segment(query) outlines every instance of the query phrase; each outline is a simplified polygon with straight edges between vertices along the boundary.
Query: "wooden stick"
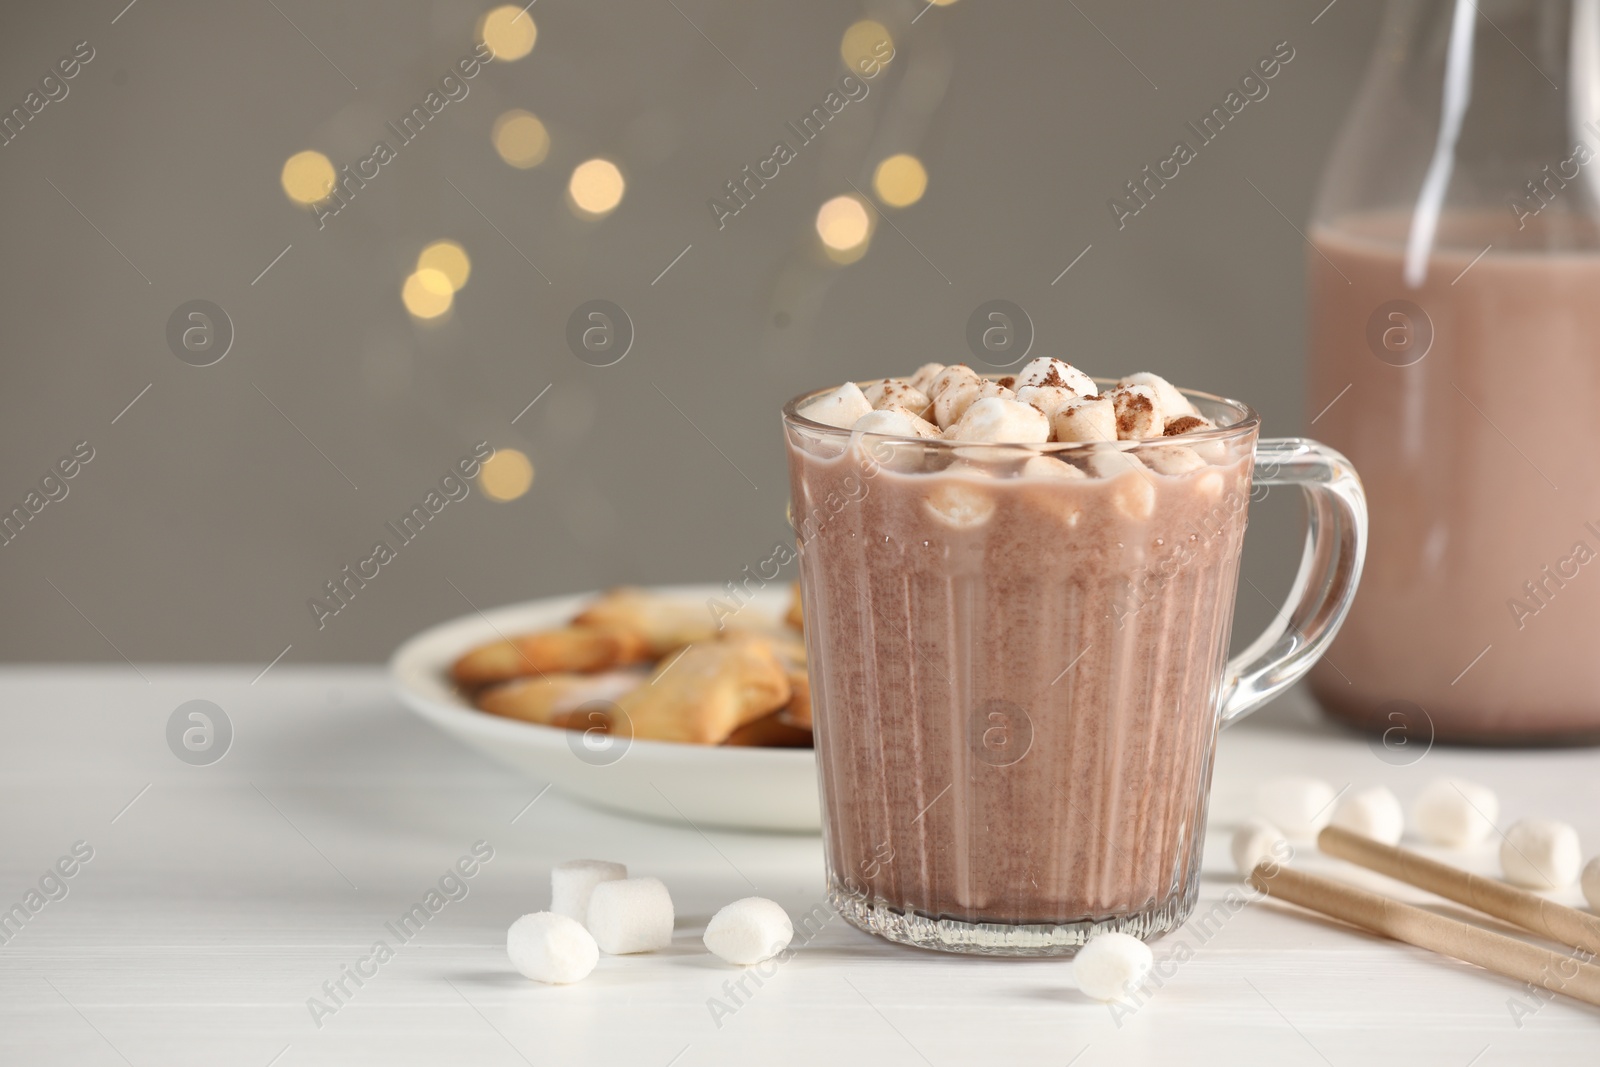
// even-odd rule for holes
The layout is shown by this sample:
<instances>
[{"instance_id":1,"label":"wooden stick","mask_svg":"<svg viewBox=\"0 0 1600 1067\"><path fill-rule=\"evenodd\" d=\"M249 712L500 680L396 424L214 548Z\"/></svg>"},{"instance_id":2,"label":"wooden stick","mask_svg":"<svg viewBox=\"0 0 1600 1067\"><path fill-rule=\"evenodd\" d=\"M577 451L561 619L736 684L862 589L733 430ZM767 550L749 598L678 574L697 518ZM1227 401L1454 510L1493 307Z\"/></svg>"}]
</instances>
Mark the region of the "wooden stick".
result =
<instances>
[{"instance_id":1,"label":"wooden stick","mask_svg":"<svg viewBox=\"0 0 1600 1067\"><path fill-rule=\"evenodd\" d=\"M1248 880L1255 888L1286 901L1406 943L1422 947L1600 1007L1600 966L1452 919L1341 882L1287 868L1270 859L1255 867Z\"/></svg>"},{"instance_id":2,"label":"wooden stick","mask_svg":"<svg viewBox=\"0 0 1600 1067\"><path fill-rule=\"evenodd\" d=\"M1345 829L1329 826L1320 833L1317 843L1322 851L1512 923L1547 938L1586 952L1591 959L1600 954L1600 917L1549 900L1534 893L1491 878L1476 875L1402 847L1385 844Z\"/></svg>"}]
</instances>

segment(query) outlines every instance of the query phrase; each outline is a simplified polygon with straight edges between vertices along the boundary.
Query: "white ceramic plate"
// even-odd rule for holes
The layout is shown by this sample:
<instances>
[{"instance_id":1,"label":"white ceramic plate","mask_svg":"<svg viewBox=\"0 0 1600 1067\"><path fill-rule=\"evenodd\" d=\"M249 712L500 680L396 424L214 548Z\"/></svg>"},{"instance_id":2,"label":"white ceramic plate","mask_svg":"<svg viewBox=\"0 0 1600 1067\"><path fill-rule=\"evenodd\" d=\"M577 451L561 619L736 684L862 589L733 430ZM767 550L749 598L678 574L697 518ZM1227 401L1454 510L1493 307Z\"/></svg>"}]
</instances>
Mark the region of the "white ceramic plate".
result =
<instances>
[{"instance_id":1,"label":"white ceramic plate","mask_svg":"<svg viewBox=\"0 0 1600 1067\"><path fill-rule=\"evenodd\" d=\"M440 729L503 764L593 804L623 812L699 826L764 830L817 831L820 825L815 758L810 749L707 746L637 739L622 748L598 751L585 745L584 733L506 719L478 711L453 690L446 673L450 664L468 649L506 636L565 624L597 593L529 601L469 615L434 627L408 640L393 655L388 666L397 696L408 707ZM787 607L787 588L761 591L743 612L777 619ZM656 587L655 593L702 603L724 593L719 586Z\"/></svg>"}]
</instances>

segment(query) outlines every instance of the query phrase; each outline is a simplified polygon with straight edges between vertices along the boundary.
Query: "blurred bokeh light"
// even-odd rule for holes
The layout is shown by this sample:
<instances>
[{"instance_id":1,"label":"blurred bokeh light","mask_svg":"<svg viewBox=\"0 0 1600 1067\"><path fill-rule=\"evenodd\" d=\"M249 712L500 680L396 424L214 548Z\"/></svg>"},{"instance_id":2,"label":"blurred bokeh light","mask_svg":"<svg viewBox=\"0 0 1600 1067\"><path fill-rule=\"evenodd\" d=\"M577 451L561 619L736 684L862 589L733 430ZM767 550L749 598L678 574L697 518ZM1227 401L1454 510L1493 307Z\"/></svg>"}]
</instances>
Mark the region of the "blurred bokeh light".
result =
<instances>
[{"instance_id":1,"label":"blurred bokeh light","mask_svg":"<svg viewBox=\"0 0 1600 1067\"><path fill-rule=\"evenodd\" d=\"M449 277L440 270L432 268L421 268L407 277L402 288L402 299L408 311L417 318L425 320L434 319L448 312L452 308L454 288Z\"/></svg>"},{"instance_id":2,"label":"blurred bokeh light","mask_svg":"<svg viewBox=\"0 0 1600 1067\"><path fill-rule=\"evenodd\" d=\"M892 36L884 25L874 20L866 19L852 24L844 33L841 44L841 58L851 73L859 75L863 72L861 64L865 61L876 59L875 50L886 44L891 49L893 44Z\"/></svg>"},{"instance_id":3,"label":"blurred bokeh light","mask_svg":"<svg viewBox=\"0 0 1600 1067\"><path fill-rule=\"evenodd\" d=\"M829 256L839 262L851 262L864 252L871 232L871 219L863 203L854 195L842 195L827 201L818 211L815 224L817 233L825 248L831 253L858 253L847 257Z\"/></svg>"},{"instance_id":4,"label":"blurred bokeh light","mask_svg":"<svg viewBox=\"0 0 1600 1067\"><path fill-rule=\"evenodd\" d=\"M527 55L533 50L537 36L537 28L532 17L521 8L513 5L505 5L493 9L485 16L480 28L480 38L492 51L497 62L507 62L519 59Z\"/></svg>"},{"instance_id":5,"label":"blurred bokeh light","mask_svg":"<svg viewBox=\"0 0 1600 1067\"><path fill-rule=\"evenodd\" d=\"M534 480L534 468L528 457L518 449L498 449L483 465L479 478L480 488L489 499L499 502L505 502L517 499L526 493Z\"/></svg>"},{"instance_id":6,"label":"blurred bokeh light","mask_svg":"<svg viewBox=\"0 0 1600 1067\"><path fill-rule=\"evenodd\" d=\"M501 114L495 121L492 128L492 141L497 152L504 161L515 168L526 169L535 167L546 159L550 145L549 135L543 123L533 113L520 109L511 109Z\"/></svg>"},{"instance_id":7,"label":"blurred bokeh light","mask_svg":"<svg viewBox=\"0 0 1600 1067\"><path fill-rule=\"evenodd\" d=\"M590 217L600 217L610 213L621 203L625 189L625 181L618 167L608 159L596 158L581 163L574 171L569 182L569 194L572 202L581 213Z\"/></svg>"},{"instance_id":8,"label":"blurred bokeh light","mask_svg":"<svg viewBox=\"0 0 1600 1067\"><path fill-rule=\"evenodd\" d=\"M923 195L926 189L928 177L925 167L915 156L901 153L884 159L877 168L873 180L874 188L879 198L885 203L894 207L904 207L916 203Z\"/></svg>"},{"instance_id":9,"label":"blurred bokeh light","mask_svg":"<svg viewBox=\"0 0 1600 1067\"><path fill-rule=\"evenodd\" d=\"M441 240L428 245L419 255L417 262L417 271L428 270L437 271L446 277L452 290L459 290L466 284L471 272L471 259L460 244L450 240Z\"/></svg>"},{"instance_id":10,"label":"blurred bokeh light","mask_svg":"<svg viewBox=\"0 0 1600 1067\"><path fill-rule=\"evenodd\" d=\"M281 182L286 195L294 202L304 205L309 205L326 197L334 187L337 176L331 161L323 153L313 150L305 150L295 154L286 161L281 171Z\"/></svg>"}]
</instances>

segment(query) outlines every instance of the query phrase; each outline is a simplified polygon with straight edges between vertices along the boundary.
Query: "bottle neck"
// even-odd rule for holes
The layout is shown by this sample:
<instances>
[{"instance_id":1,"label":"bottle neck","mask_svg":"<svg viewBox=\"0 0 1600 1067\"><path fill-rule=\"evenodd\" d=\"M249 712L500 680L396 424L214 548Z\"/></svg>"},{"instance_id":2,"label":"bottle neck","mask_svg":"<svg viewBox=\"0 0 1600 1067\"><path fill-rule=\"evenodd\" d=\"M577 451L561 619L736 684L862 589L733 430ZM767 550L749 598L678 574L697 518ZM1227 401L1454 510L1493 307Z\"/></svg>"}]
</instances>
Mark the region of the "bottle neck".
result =
<instances>
[{"instance_id":1,"label":"bottle neck","mask_svg":"<svg viewBox=\"0 0 1600 1067\"><path fill-rule=\"evenodd\" d=\"M1316 226L1360 230L1406 246L1407 276L1418 274L1432 251L1494 245L1497 250L1600 250L1600 0L1391 0L1363 85L1325 174L1313 221Z\"/></svg>"}]
</instances>

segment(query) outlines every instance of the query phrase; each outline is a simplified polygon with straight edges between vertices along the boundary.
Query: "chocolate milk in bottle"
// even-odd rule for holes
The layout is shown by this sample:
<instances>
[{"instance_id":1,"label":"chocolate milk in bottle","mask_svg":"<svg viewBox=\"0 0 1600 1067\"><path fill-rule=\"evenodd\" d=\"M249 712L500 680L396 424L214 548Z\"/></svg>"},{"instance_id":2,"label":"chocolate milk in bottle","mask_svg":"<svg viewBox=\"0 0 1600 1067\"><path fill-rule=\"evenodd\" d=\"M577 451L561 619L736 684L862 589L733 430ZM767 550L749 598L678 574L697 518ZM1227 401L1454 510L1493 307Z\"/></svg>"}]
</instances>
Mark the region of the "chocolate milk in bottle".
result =
<instances>
[{"instance_id":1,"label":"chocolate milk in bottle","mask_svg":"<svg viewBox=\"0 0 1600 1067\"><path fill-rule=\"evenodd\" d=\"M1372 535L1362 587L1340 635L1312 676L1315 693L1330 715L1378 732L1397 760L1416 758L1431 739L1498 744L1600 742L1600 227L1600 5L1592 0L1399 0L1391 4L1366 79L1326 172L1309 234L1309 432L1344 452L1362 473L1370 501Z\"/></svg>"}]
</instances>

